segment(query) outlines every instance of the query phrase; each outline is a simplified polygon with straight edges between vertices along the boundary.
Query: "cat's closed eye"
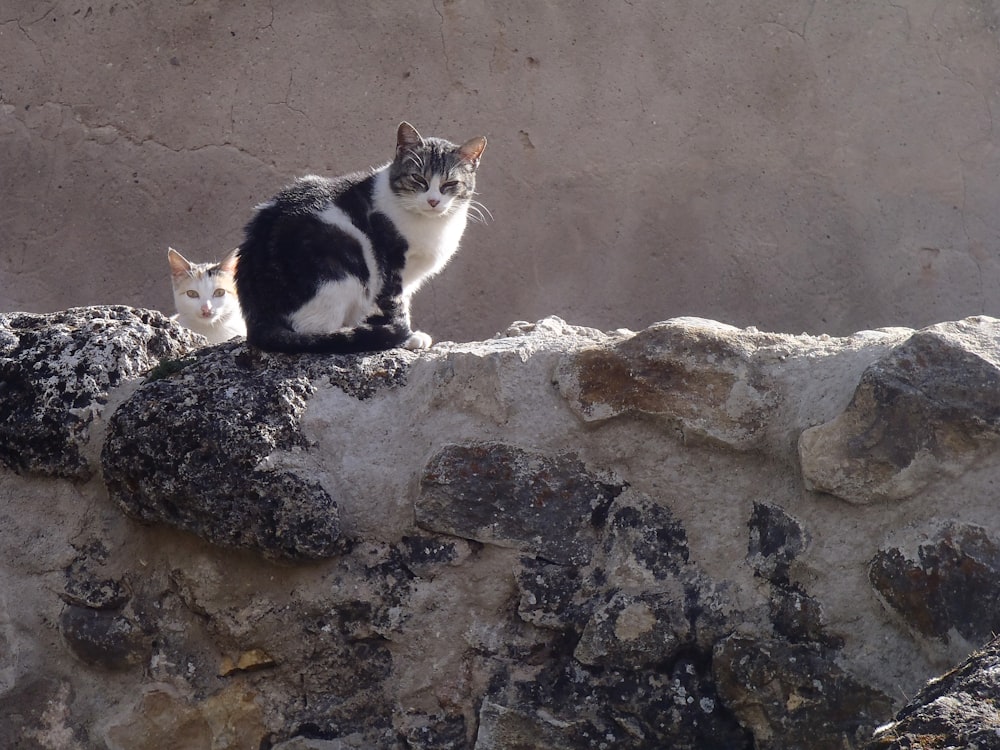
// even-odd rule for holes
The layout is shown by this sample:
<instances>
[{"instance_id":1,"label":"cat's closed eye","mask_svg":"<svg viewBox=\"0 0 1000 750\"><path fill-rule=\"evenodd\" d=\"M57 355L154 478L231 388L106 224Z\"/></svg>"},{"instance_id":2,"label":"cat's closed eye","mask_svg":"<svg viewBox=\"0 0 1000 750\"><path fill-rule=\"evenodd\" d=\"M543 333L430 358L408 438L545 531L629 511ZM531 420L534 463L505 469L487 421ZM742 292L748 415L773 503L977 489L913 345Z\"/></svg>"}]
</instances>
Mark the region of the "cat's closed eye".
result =
<instances>
[{"instance_id":1,"label":"cat's closed eye","mask_svg":"<svg viewBox=\"0 0 1000 750\"><path fill-rule=\"evenodd\" d=\"M429 186L426 180L422 175L414 173L409 176L411 181L418 187L424 190L428 189Z\"/></svg>"},{"instance_id":2,"label":"cat's closed eye","mask_svg":"<svg viewBox=\"0 0 1000 750\"><path fill-rule=\"evenodd\" d=\"M187 290L186 292L186 296L190 298L195 299L199 298L199 293L195 290Z\"/></svg>"},{"instance_id":3,"label":"cat's closed eye","mask_svg":"<svg viewBox=\"0 0 1000 750\"><path fill-rule=\"evenodd\" d=\"M451 180L445 182L441 184L441 191L449 191L454 189L458 187L459 182L456 180Z\"/></svg>"}]
</instances>

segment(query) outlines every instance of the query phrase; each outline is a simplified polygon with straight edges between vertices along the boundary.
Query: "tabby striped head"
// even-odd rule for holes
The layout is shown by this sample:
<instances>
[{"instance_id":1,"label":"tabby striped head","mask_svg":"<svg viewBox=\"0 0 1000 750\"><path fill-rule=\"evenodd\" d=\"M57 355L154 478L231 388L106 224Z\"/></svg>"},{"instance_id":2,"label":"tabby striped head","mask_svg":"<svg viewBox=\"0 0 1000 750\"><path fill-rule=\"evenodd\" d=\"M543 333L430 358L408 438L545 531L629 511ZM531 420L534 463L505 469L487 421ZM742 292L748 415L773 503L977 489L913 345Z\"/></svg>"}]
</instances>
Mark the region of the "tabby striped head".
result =
<instances>
[{"instance_id":1,"label":"tabby striped head","mask_svg":"<svg viewBox=\"0 0 1000 750\"><path fill-rule=\"evenodd\" d=\"M411 124L402 121L397 130L396 155L388 170L391 189L405 209L427 216L448 216L463 206L472 203L475 190L475 177L481 155L486 145L486 139L480 135L460 145L438 138L423 138Z\"/></svg>"}]
</instances>

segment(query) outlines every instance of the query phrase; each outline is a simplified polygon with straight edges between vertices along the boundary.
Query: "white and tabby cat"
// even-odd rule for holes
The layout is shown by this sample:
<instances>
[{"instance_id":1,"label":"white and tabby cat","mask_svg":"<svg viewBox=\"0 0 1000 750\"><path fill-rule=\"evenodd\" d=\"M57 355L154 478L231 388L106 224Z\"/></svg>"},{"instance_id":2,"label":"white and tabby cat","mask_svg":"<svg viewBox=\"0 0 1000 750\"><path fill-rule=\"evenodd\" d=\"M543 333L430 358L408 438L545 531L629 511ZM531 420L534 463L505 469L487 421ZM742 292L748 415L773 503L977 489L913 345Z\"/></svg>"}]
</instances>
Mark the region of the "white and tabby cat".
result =
<instances>
[{"instance_id":1,"label":"white and tabby cat","mask_svg":"<svg viewBox=\"0 0 1000 750\"><path fill-rule=\"evenodd\" d=\"M248 343L261 349L282 352L347 353L388 349L399 346L414 349L430 347L430 335L411 329L409 308L412 295L426 279L440 271L457 250L471 210L482 217L473 199L476 172L487 139L476 136L460 146L439 138L424 138L405 121L398 126L395 158L388 164L366 171L333 178L310 176L300 178L258 209L246 229L236 273L236 284L248 331Z\"/></svg>"},{"instance_id":2,"label":"white and tabby cat","mask_svg":"<svg viewBox=\"0 0 1000 750\"><path fill-rule=\"evenodd\" d=\"M168 258L177 313L173 318L186 327L204 336L213 344L222 343L236 336L246 336L246 329L236 291L234 275L237 266L238 250L233 250L217 263L192 263L174 248L168 248Z\"/></svg>"}]
</instances>

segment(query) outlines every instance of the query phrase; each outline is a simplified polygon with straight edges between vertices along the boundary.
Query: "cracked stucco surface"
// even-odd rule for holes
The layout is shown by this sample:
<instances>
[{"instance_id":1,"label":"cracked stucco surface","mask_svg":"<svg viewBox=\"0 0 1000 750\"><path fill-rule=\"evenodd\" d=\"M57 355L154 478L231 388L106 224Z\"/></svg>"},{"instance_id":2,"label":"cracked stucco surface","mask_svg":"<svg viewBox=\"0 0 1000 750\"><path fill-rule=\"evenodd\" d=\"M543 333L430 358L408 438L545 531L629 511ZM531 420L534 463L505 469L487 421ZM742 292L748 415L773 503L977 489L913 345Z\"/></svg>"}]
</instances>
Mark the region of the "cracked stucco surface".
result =
<instances>
[{"instance_id":1,"label":"cracked stucco surface","mask_svg":"<svg viewBox=\"0 0 1000 750\"><path fill-rule=\"evenodd\" d=\"M638 327L681 314L776 330L842 333L882 325L920 326L979 313L998 315L997 203L1000 150L994 125L1000 64L997 10L985 0L889 2L632 3L581 10L576 4L439 0L331 7L321 2L141 4L108 0L79 4L53 1L0 4L0 227L0 310L48 311L79 305L119 303L171 311L164 253L170 244L201 260L220 256L237 244L252 208L297 173L339 173L389 159L396 122L405 117L423 131L457 139L488 135L479 190L495 221L470 227L461 254L415 299L414 321L437 338L481 339L515 318L534 319L553 312L597 328Z\"/></svg>"}]
</instances>

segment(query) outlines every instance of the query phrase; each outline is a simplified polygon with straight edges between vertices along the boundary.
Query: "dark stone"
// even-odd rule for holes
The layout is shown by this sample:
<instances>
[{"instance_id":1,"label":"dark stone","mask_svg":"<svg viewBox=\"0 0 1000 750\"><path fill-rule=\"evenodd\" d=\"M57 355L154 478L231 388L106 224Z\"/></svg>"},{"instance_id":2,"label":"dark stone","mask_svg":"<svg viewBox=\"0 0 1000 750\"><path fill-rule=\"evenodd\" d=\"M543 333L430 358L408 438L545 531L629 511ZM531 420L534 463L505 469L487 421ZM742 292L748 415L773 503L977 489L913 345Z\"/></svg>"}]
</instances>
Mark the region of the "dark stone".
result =
<instances>
[{"instance_id":1,"label":"dark stone","mask_svg":"<svg viewBox=\"0 0 1000 750\"><path fill-rule=\"evenodd\" d=\"M454 715L434 716L426 717L426 723L409 728L404 734L403 741L406 750L457 750L470 747L466 737L467 732L465 717L460 715Z\"/></svg>"},{"instance_id":2,"label":"dark stone","mask_svg":"<svg viewBox=\"0 0 1000 750\"><path fill-rule=\"evenodd\" d=\"M119 609L125 605L132 596L127 584L119 580L101 577L98 573L93 572L92 568L98 568L106 562L109 553L102 540L96 539L77 548L78 554L65 570L66 581L64 591L59 596L68 604L95 609Z\"/></svg>"},{"instance_id":3,"label":"dark stone","mask_svg":"<svg viewBox=\"0 0 1000 750\"><path fill-rule=\"evenodd\" d=\"M566 659L553 658L534 681L514 684L510 697L489 699L484 705L492 714L482 717L477 748L538 747L568 749L630 748L637 750L752 750L753 740L718 699L707 658L693 653L651 670L632 671L613 667L594 669ZM484 744L484 734L492 740Z\"/></svg>"},{"instance_id":4,"label":"dark stone","mask_svg":"<svg viewBox=\"0 0 1000 750\"><path fill-rule=\"evenodd\" d=\"M731 636L717 644L713 656L713 670L721 699L755 737L755 750L842 750L868 738L875 727L883 723L891 714L892 702L886 695L859 682L839 668L825 650L815 645L792 644L780 639L765 640L741 636Z\"/></svg>"},{"instance_id":5,"label":"dark stone","mask_svg":"<svg viewBox=\"0 0 1000 750\"><path fill-rule=\"evenodd\" d=\"M667 506L648 497L631 492L614 504L609 512L608 527L601 544L602 560L611 561L607 565L626 565L648 573L656 580L674 579L688 564L689 552L685 530Z\"/></svg>"},{"instance_id":6,"label":"dark stone","mask_svg":"<svg viewBox=\"0 0 1000 750\"><path fill-rule=\"evenodd\" d=\"M473 546L480 547L477 543L450 537L418 534L403 537L397 546L403 564L413 574L422 578L434 578L441 568L460 564L473 552Z\"/></svg>"},{"instance_id":7,"label":"dark stone","mask_svg":"<svg viewBox=\"0 0 1000 750\"><path fill-rule=\"evenodd\" d=\"M163 358L180 356L198 345L198 338L158 312L118 306L74 308L52 314L0 313L0 463L13 470L78 480L89 480L94 470L80 449L89 441L92 421L101 413L113 388L141 376Z\"/></svg>"},{"instance_id":8,"label":"dark stone","mask_svg":"<svg viewBox=\"0 0 1000 750\"><path fill-rule=\"evenodd\" d=\"M822 608L820 602L794 585L773 586L769 603L770 614L775 633L785 638L792 643L813 643L834 649L843 648L843 638L829 634L824 626Z\"/></svg>"},{"instance_id":9,"label":"dark stone","mask_svg":"<svg viewBox=\"0 0 1000 750\"><path fill-rule=\"evenodd\" d=\"M385 642L376 638L349 640L340 636L340 628L333 615L331 630L315 630L307 623L298 633L293 625L288 630L289 639L295 639L284 656L285 661L298 665L299 683L294 693L286 695L287 705L277 705L277 711L298 727L291 733L319 739L331 739L357 732L365 734L377 729L384 734L392 732L393 703L387 696L386 682L392 675L392 656Z\"/></svg>"},{"instance_id":10,"label":"dark stone","mask_svg":"<svg viewBox=\"0 0 1000 750\"><path fill-rule=\"evenodd\" d=\"M678 581L674 592L646 593L635 595L616 592L606 604L597 605L583 632L574 654L579 662L593 666L620 667L638 670L673 661L679 652L693 641L693 636L684 589Z\"/></svg>"},{"instance_id":11,"label":"dark stone","mask_svg":"<svg viewBox=\"0 0 1000 750\"><path fill-rule=\"evenodd\" d=\"M896 715L894 720L880 727L864 750L905 750L959 748L974 748L978 750L1000 750L1000 639L994 639L984 648L972 654L966 661L941 677L931 681Z\"/></svg>"},{"instance_id":12,"label":"dark stone","mask_svg":"<svg viewBox=\"0 0 1000 750\"><path fill-rule=\"evenodd\" d=\"M869 421L865 430L854 435L847 444L848 456L882 464L896 471L906 468L922 450L938 455L957 446L948 446L952 441L964 438L970 441L985 431L996 432L1000 424L1000 372L995 365L972 352L929 331L919 331L886 357L866 370L849 408L868 408Z\"/></svg>"},{"instance_id":13,"label":"dark stone","mask_svg":"<svg viewBox=\"0 0 1000 750\"><path fill-rule=\"evenodd\" d=\"M578 567L565 566L525 557L521 559L521 567L514 573L520 594L518 613L523 620L539 627L561 630L571 630L581 633L593 610L594 601L581 590L585 582Z\"/></svg>"},{"instance_id":14,"label":"dark stone","mask_svg":"<svg viewBox=\"0 0 1000 750\"><path fill-rule=\"evenodd\" d=\"M749 529L749 539L747 561L759 575L774 583L787 583L790 566L793 560L807 547L809 540L808 535L799 522L790 516L781 507L755 502L748 525Z\"/></svg>"},{"instance_id":15,"label":"dark stone","mask_svg":"<svg viewBox=\"0 0 1000 750\"><path fill-rule=\"evenodd\" d=\"M70 707L75 696L70 683L45 675L35 674L17 682L12 689L4 692L0 701L0 746L6 750L50 750L54 748L88 748L97 746L91 742L83 722L70 716ZM55 731L45 731L52 726L52 717L64 719L65 723Z\"/></svg>"},{"instance_id":16,"label":"dark stone","mask_svg":"<svg viewBox=\"0 0 1000 750\"><path fill-rule=\"evenodd\" d=\"M112 610L100 610L68 604L61 614L59 620L60 632L72 652L82 661L88 664L114 670L126 669L142 662L148 649L141 632L129 619L119 612Z\"/></svg>"},{"instance_id":17,"label":"dark stone","mask_svg":"<svg viewBox=\"0 0 1000 750\"><path fill-rule=\"evenodd\" d=\"M290 472L260 469L261 462L273 452L309 449L298 423L318 380L327 380L359 399L369 398L378 388L401 384L411 353L398 351L348 357L266 355L233 343L198 351L183 368L145 383L112 417L102 455L104 475L110 496L131 516L142 521L165 523L193 533L215 544L253 549L272 559L305 560L329 557L344 551L336 502L318 482Z\"/></svg>"},{"instance_id":18,"label":"dark stone","mask_svg":"<svg viewBox=\"0 0 1000 750\"><path fill-rule=\"evenodd\" d=\"M883 550L876 554L869 567L869 580L886 602L902 616L906 624L921 634L946 641L952 628L966 639L977 644L985 643L992 635L1000 630L1000 547L981 527L953 524L943 529L935 539L919 546L916 560L911 560L898 548Z\"/></svg>"},{"instance_id":19,"label":"dark stone","mask_svg":"<svg viewBox=\"0 0 1000 750\"><path fill-rule=\"evenodd\" d=\"M562 564L584 564L590 560L599 528L612 501L622 490L622 486L600 480L590 474L579 460L572 456L551 456L500 443L445 446L428 464L421 479L421 494L415 505L417 523L425 529L521 550Z\"/></svg>"},{"instance_id":20,"label":"dark stone","mask_svg":"<svg viewBox=\"0 0 1000 750\"><path fill-rule=\"evenodd\" d=\"M119 609L127 603L131 595L127 587L123 582L112 579L91 580L87 579L71 579L67 581L65 590L60 596L64 601L75 606L96 609Z\"/></svg>"}]
</instances>

